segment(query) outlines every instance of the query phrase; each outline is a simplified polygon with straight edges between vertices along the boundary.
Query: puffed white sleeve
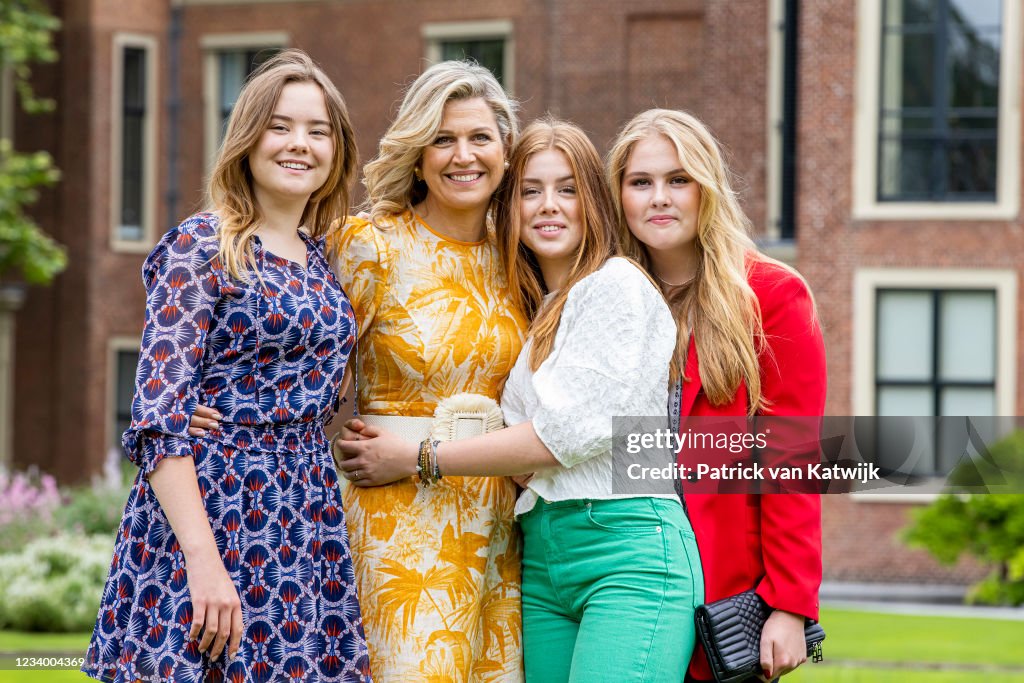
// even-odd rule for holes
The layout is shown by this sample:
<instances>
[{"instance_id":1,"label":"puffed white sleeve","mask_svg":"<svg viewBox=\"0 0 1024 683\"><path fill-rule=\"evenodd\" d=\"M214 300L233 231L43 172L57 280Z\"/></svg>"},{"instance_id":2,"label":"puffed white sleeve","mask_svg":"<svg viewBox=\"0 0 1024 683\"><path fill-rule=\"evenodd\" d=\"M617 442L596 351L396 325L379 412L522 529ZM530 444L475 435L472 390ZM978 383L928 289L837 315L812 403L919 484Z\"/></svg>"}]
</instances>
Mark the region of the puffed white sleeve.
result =
<instances>
[{"instance_id":1,"label":"puffed white sleeve","mask_svg":"<svg viewBox=\"0 0 1024 683\"><path fill-rule=\"evenodd\" d=\"M614 258L594 274L577 283L567 297L552 353L540 366L532 379L539 406L532 419L535 432L559 462L569 468L612 449L612 417L657 414L664 409L667 392L670 359L675 346L676 326L662 295L638 268L624 259Z\"/></svg>"}]
</instances>

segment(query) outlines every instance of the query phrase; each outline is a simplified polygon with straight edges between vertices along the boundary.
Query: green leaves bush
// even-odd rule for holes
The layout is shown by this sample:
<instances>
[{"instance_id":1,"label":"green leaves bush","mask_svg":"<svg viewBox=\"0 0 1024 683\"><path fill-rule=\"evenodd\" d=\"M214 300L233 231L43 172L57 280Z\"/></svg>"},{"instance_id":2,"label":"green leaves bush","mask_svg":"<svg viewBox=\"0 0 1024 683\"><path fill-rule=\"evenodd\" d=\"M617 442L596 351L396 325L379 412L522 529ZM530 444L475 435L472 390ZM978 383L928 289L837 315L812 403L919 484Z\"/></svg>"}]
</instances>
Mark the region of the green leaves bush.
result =
<instances>
[{"instance_id":1,"label":"green leaves bush","mask_svg":"<svg viewBox=\"0 0 1024 683\"><path fill-rule=\"evenodd\" d=\"M91 630L96 620L100 599L112 557L113 537L109 535L83 536L62 532L56 536L33 540L19 552L0 555L0 628L28 631L59 632L79 632Z\"/></svg>"},{"instance_id":2,"label":"green leaves bush","mask_svg":"<svg viewBox=\"0 0 1024 683\"><path fill-rule=\"evenodd\" d=\"M926 549L942 563L953 564L965 553L991 566L993 570L986 578L972 587L968 595L969 601L984 604L1024 605L1024 494L1016 493L943 494L929 506L915 512L913 524L906 531L905 538L910 545ZM950 485L976 490L979 481L996 482L988 487L998 490L1024 490L1024 431L1016 431L990 447L984 458L977 461L965 461L950 475Z\"/></svg>"}]
</instances>

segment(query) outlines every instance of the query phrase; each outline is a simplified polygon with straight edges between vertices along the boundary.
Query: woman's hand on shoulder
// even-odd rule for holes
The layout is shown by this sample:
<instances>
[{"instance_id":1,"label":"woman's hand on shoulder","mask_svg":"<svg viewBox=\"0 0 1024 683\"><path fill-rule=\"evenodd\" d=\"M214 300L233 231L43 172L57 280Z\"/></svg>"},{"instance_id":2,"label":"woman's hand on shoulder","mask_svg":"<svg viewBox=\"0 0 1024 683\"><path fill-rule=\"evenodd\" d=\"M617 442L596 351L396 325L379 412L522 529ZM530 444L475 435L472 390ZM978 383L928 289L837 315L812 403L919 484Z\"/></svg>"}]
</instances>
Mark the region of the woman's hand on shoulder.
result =
<instances>
[{"instance_id":1,"label":"woman's hand on shoulder","mask_svg":"<svg viewBox=\"0 0 1024 683\"><path fill-rule=\"evenodd\" d=\"M208 432L219 430L220 426L220 421L224 418L215 409L199 404L190 419L188 432L190 436L199 437L204 437Z\"/></svg>"},{"instance_id":2,"label":"woman's hand on shoulder","mask_svg":"<svg viewBox=\"0 0 1024 683\"><path fill-rule=\"evenodd\" d=\"M343 476L357 486L368 487L388 484L415 474L419 451L419 446L378 427L366 425L356 417L345 423L338 439L333 442L333 452L336 463Z\"/></svg>"},{"instance_id":3,"label":"woman's hand on shoulder","mask_svg":"<svg viewBox=\"0 0 1024 683\"><path fill-rule=\"evenodd\" d=\"M806 661L805 616L780 610L774 610L766 621L762 632L760 646L760 663L764 673L762 679L768 681L791 672Z\"/></svg>"}]
</instances>

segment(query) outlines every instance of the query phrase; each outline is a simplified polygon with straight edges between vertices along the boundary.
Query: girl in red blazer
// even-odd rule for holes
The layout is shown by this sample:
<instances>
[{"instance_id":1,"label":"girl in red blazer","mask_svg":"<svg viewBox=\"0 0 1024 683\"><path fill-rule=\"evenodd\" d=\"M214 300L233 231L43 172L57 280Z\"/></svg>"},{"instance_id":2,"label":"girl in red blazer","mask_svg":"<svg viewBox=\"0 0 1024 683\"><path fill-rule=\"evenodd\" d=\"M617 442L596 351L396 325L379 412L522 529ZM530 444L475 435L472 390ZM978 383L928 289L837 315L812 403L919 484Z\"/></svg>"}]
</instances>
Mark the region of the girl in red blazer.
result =
<instances>
[{"instance_id":1,"label":"girl in red blazer","mask_svg":"<svg viewBox=\"0 0 1024 683\"><path fill-rule=\"evenodd\" d=\"M717 141L701 122L685 112L656 109L640 113L623 128L609 154L608 169L625 253L644 265L660 284L679 327L674 375L681 383L681 419L699 416L822 416L826 392L825 351L813 299L805 281L794 270L759 253L749 236L750 223L740 207ZM686 502L702 559L707 603L753 588L774 609L761 635L761 664L766 681L790 672L807 659L803 631L806 618L817 619L821 564L820 498L817 494L793 493L785 494L686 494ZM713 679L702 649L696 649L687 679Z\"/></svg>"}]
</instances>

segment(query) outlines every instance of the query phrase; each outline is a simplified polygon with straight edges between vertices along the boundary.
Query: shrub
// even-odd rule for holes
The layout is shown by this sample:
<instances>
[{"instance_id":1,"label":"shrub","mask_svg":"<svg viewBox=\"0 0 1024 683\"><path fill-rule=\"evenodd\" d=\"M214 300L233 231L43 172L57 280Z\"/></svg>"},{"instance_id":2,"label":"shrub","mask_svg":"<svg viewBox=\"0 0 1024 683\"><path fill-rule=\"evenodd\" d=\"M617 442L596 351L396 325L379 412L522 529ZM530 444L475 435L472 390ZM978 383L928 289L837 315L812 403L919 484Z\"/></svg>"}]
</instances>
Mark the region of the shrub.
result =
<instances>
[{"instance_id":1,"label":"shrub","mask_svg":"<svg viewBox=\"0 0 1024 683\"><path fill-rule=\"evenodd\" d=\"M25 631L78 632L91 630L94 625L113 550L113 539L111 535L82 536L60 532L54 536L31 541L20 551L0 556L0 627Z\"/></svg>"},{"instance_id":2,"label":"shrub","mask_svg":"<svg viewBox=\"0 0 1024 683\"><path fill-rule=\"evenodd\" d=\"M968 595L969 601L987 604L1024 605L1024 496L1019 493L943 494L929 506L915 512L913 524L906 531L905 538L911 545L925 548L942 563L952 564L965 552L992 566L992 572L983 580L972 587ZM964 461L950 476L950 485L966 490L977 490L981 482L998 482L988 489L1024 491L1024 431L1017 431L988 448L986 457L978 461Z\"/></svg>"}]
</instances>

